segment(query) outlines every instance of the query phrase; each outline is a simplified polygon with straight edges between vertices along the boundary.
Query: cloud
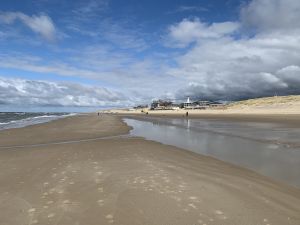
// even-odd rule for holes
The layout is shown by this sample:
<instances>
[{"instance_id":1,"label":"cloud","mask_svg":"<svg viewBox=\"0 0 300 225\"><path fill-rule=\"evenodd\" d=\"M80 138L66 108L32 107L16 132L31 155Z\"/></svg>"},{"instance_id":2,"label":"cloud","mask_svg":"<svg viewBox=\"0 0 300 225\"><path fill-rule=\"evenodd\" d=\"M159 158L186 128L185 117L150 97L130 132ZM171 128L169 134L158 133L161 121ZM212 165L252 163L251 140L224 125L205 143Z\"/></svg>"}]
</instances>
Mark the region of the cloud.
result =
<instances>
[{"instance_id":1,"label":"cloud","mask_svg":"<svg viewBox=\"0 0 300 225\"><path fill-rule=\"evenodd\" d=\"M67 83L55 83L51 82L10 79L1 83L1 100L7 103L43 104L66 105L84 105L105 104L111 95L117 97L108 101L114 105L130 104L137 102L145 103L155 97L164 97L182 99L188 95L194 98L217 100L232 100L272 95L277 94L300 94L300 26L297 22L299 16L295 12L299 4L298 1L285 0L278 1L254 0L241 7L240 19L233 21L214 22L207 23L198 18L186 18L179 22L170 25L166 30L163 46L156 42L155 37L141 31L146 31L127 17L124 21L107 18L105 12L106 4L95 6L98 1L92 1L78 5L78 11L69 10L72 15L62 22L75 37L83 40L79 45L71 49L59 46L48 54L36 57L35 53L20 54L7 50L0 53L0 67L32 72L35 76L52 75L61 78L68 75L69 79L78 78L99 82L110 89L106 89ZM27 23L32 23L33 18L38 18L42 16L27 16L21 13L1 13L1 21L10 24L17 20L30 27ZM119 90L122 94L110 90L112 87ZM0 39L5 37L6 33L0 33ZM54 31L52 36L56 35L57 31L53 24ZM22 86L26 87L24 99ZM3 89L6 84L10 84L9 88ZM41 91L35 95L35 89ZM30 20L20 19L24 16ZM42 90L48 91L44 96ZM53 96L49 100L46 95ZM15 100L8 96L16 96Z\"/></svg>"},{"instance_id":2,"label":"cloud","mask_svg":"<svg viewBox=\"0 0 300 225\"><path fill-rule=\"evenodd\" d=\"M209 11L206 7L198 6L191 6L183 5L176 8L177 9L168 12L167 14L181 13L184 12L205 12Z\"/></svg>"},{"instance_id":3,"label":"cloud","mask_svg":"<svg viewBox=\"0 0 300 225\"><path fill-rule=\"evenodd\" d=\"M0 67L5 68L9 68L39 73L51 73L60 75L65 76L70 76L95 79L99 77L99 73L90 69L86 69L75 67L62 61L56 61L56 62L44 60L42 58L29 55L12 55L0 54Z\"/></svg>"},{"instance_id":4,"label":"cloud","mask_svg":"<svg viewBox=\"0 0 300 225\"><path fill-rule=\"evenodd\" d=\"M300 36L296 42L293 36L276 37L279 38L274 42L272 36L257 37L250 39L237 40L230 38L223 38L216 40L203 42L195 47L183 56L178 58L179 67L169 71L172 75L183 77L192 84L177 93L178 98L184 95L194 96L198 98L203 98L229 100L241 99L264 96L271 96L275 94L300 94L300 72L299 68L300 64L300 58L299 49L296 44L300 42ZM285 42L290 40L289 45Z\"/></svg>"},{"instance_id":5,"label":"cloud","mask_svg":"<svg viewBox=\"0 0 300 225\"><path fill-rule=\"evenodd\" d=\"M192 19L194 20L184 19L178 23L169 27L169 37L172 41L172 46L174 43L176 47L185 47L191 43L198 41L202 39L206 39L219 38L231 34L239 28L239 23L233 22L214 23L210 24L205 23L201 22L198 18Z\"/></svg>"},{"instance_id":6,"label":"cloud","mask_svg":"<svg viewBox=\"0 0 300 225\"><path fill-rule=\"evenodd\" d=\"M119 90L127 96L129 96L137 102L145 103L150 100L155 96L165 92L171 88L174 90L177 85L176 78L170 76L165 74L164 69L165 65L169 59L170 55L163 56L155 55L144 60L138 59L128 53L117 51L105 45L91 45L84 47L78 49L74 49L70 52L61 50L57 53L64 56L60 60L46 59L32 55L26 54L0 54L0 67L4 68L15 69L22 71L28 71L41 77L45 74L54 74L61 77L65 76L71 78L79 77L85 79L103 83L107 87L112 87ZM153 91L153 86L157 87L154 94Z\"/></svg>"},{"instance_id":7,"label":"cloud","mask_svg":"<svg viewBox=\"0 0 300 225\"><path fill-rule=\"evenodd\" d=\"M140 29L136 22L132 22L127 18L122 19L122 21L115 21L109 18L104 17L100 19L98 14L98 20L90 21L90 17L84 17L84 19L89 20L89 26L87 26L83 23L87 22L81 19L77 20L72 19L69 21L67 21L67 29L78 34L83 35L87 38L92 38L94 41L104 43L108 45L116 47L122 50L134 50L140 52L148 48L153 43L146 42L144 38L145 36L144 32Z\"/></svg>"},{"instance_id":8,"label":"cloud","mask_svg":"<svg viewBox=\"0 0 300 225\"><path fill-rule=\"evenodd\" d=\"M117 106L132 105L132 102L124 95L118 92L109 90L105 88L101 88L93 86L82 85L73 83L62 83L43 81L27 80L23 79L7 78L0 77L0 98L1 100L0 105L10 105L8 104L18 105L51 106L67 106L88 107L111 106Z\"/></svg>"},{"instance_id":9,"label":"cloud","mask_svg":"<svg viewBox=\"0 0 300 225\"><path fill-rule=\"evenodd\" d=\"M179 6L177 10L178 12L193 11L199 11L197 12L201 11L199 12L204 11L208 11L208 9L204 7L200 6Z\"/></svg>"},{"instance_id":10,"label":"cloud","mask_svg":"<svg viewBox=\"0 0 300 225\"><path fill-rule=\"evenodd\" d=\"M295 94L300 94L300 33L298 19L299 15L295 13L295 9L300 5L299 1L283 0L270 1L264 0L254 0L241 9L241 20L233 24L240 24L244 28L238 32L246 31L246 33L238 33L239 38L237 38L230 32L236 32L234 28L225 29L215 28L217 32L208 25L204 25L197 19L192 21L185 19L181 23L173 25L169 31L169 37L174 38L171 41L179 42L183 47L190 43L195 43L192 47L186 50L182 55L177 57L176 60L178 66L169 70L169 74L186 80L187 84L178 90L175 94L177 98L185 98L187 95L202 99L223 100L234 100L265 96ZM247 30L249 24L256 27L256 32L249 37Z\"/></svg>"},{"instance_id":11,"label":"cloud","mask_svg":"<svg viewBox=\"0 0 300 225\"><path fill-rule=\"evenodd\" d=\"M106 10L108 8L110 1L111 0L88 0L90 1L86 1L80 2L80 4L78 8L72 10L73 13L77 16L88 18L92 16L95 16L96 13L99 12Z\"/></svg>"},{"instance_id":12,"label":"cloud","mask_svg":"<svg viewBox=\"0 0 300 225\"><path fill-rule=\"evenodd\" d=\"M16 20L20 20L20 21L34 32L40 35L44 38L49 41L53 41L55 39L56 29L54 24L51 18L48 16L44 14L36 15L29 16L23 13L19 12L6 12L4 13L0 13L0 22L6 23L7 24L11 24L15 22Z\"/></svg>"},{"instance_id":13,"label":"cloud","mask_svg":"<svg viewBox=\"0 0 300 225\"><path fill-rule=\"evenodd\" d=\"M256 29L260 31L289 30L300 29L300 12L299 14L300 8L300 1L296 0L252 0L249 4L242 8L241 13L241 19L244 25L244 26Z\"/></svg>"}]
</instances>

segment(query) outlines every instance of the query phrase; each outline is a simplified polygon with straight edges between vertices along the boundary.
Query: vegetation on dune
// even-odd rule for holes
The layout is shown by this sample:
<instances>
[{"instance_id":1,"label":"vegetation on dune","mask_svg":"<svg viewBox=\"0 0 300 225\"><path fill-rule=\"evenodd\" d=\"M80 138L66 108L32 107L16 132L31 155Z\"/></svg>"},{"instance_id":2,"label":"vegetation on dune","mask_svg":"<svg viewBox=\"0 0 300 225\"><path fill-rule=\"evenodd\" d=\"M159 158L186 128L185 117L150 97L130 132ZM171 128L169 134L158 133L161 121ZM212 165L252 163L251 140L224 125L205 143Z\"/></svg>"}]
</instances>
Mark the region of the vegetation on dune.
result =
<instances>
[{"instance_id":1,"label":"vegetation on dune","mask_svg":"<svg viewBox=\"0 0 300 225\"><path fill-rule=\"evenodd\" d=\"M300 95L291 95L289 96L281 96L265 97L261 98L251 99L235 102L232 103L228 105L228 107L233 108L245 106L262 106L267 105L286 104L292 104L296 103L296 102L300 104Z\"/></svg>"}]
</instances>

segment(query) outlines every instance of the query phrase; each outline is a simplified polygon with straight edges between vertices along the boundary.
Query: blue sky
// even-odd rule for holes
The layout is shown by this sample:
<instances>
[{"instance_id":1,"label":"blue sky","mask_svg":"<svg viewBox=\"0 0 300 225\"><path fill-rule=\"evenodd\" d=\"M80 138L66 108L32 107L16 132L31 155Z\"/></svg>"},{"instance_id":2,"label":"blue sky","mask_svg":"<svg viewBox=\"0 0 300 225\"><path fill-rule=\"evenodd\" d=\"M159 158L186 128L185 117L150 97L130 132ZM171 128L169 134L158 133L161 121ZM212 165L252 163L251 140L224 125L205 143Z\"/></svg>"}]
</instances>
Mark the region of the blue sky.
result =
<instances>
[{"instance_id":1,"label":"blue sky","mask_svg":"<svg viewBox=\"0 0 300 225\"><path fill-rule=\"evenodd\" d=\"M130 0L126 1L116 0L85 0L67 1L51 0L30 1L2 0L0 6L0 110L45 110L50 109L65 110L77 108L81 111L90 108L133 106L137 104L149 103L152 99L163 98L179 100L191 95L192 99L232 100L280 94L299 94L300 85L299 35L300 3L296 0L223 0L166 0L160 1Z\"/></svg>"}]
</instances>

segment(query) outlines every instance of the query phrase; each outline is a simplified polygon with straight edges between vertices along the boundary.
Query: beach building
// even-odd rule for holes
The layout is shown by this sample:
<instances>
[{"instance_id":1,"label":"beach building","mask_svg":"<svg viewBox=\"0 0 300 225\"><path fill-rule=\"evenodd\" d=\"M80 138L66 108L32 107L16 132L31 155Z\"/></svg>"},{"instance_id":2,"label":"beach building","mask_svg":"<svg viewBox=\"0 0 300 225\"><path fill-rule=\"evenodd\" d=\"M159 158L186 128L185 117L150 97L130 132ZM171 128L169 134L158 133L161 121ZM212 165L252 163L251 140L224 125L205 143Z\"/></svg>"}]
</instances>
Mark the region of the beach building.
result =
<instances>
[{"instance_id":1,"label":"beach building","mask_svg":"<svg viewBox=\"0 0 300 225\"><path fill-rule=\"evenodd\" d=\"M192 102L190 99L190 97L188 97L186 102L183 103L183 108L186 109L205 109L209 107L210 105L210 101L196 101Z\"/></svg>"},{"instance_id":2,"label":"beach building","mask_svg":"<svg viewBox=\"0 0 300 225\"><path fill-rule=\"evenodd\" d=\"M173 108L173 102L171 101L165 101L160 99L156 101L153 101L151 104L150 110L172 110Z\"/></svg>"},{"instance_id":3,"label":"beach building","mask_svg":"<svg viewBox=\"0 0 300 225\"><path fill-rule=\"evenodd\" d=\"M192 102L190 101L190 97L188 97L186 102L183 103L183 107L187 109L187 108L191 108L192 106Z\"/></svg>"},{"instance_id":4,"label":"beach building","mask_svg":"<svg viewBox=\"0 0 300 225\"><path fill-rule=\"evenodd\" d=\"M182 103L174 103L173 101L167 100L161 100L161 99L153 101L150 106L150 110L177 110L181 108L186 109L202 109L202 110L210 108L219 108L224 106L224 104L218 102L208 101L198 100L200 101L191 101L190 97L188 97L186 101Z\"/></svg>"},{"instance_id":5,"label":"beach building","mask_svg":"<svg viewBox=\"0 0 300 225\"><path fill-rule=\"evenodd\" d=\"M225 109L226 108L226 104L218 102L211 102L209 106L210 108L215 109Z\"/></svg>"}]
</instances>

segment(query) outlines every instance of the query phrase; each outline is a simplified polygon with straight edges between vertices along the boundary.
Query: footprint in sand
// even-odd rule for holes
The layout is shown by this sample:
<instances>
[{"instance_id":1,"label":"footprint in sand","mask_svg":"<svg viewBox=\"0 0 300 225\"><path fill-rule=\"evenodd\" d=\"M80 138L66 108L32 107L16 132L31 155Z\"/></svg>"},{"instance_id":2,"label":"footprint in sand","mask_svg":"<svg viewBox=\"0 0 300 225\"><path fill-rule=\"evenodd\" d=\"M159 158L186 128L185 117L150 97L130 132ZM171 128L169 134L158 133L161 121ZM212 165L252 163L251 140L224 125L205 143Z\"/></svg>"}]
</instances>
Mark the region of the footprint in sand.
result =
<instances>
[{"instance_id":1,"label":"footprint in sand","mask_svg":"<svg viewBox=\"0 0 300 225\"><path fill-rule=\"evenodd\" d=\"M54 213L50 213L50 215L49 213L47 217L50 218L52 218L56 215Z\"/></svg>"},{"instance_id":2,"label":"footprint in sand","mask_svg":"<svg viewBox=\"0 0 300 225\"><path fill-rule=\"evenodd\" d=\"M70 200L65 200L64 199L63 204L69 204L70 202Z\"/></svg>"},{"instance_id":3,"label":"footprint in sand","mask_svg":"<svg viewBox=\"0 0 300 225\"><path fill-rule=\"evenodd\" d=\"M217 210L213 213L215 213L219 219L226 220L227 218L228 217L223 214L225 213L220 210Z\"/></svg>"},{"instance_id":4,"label":"footprint in sand","mask_svg":"<svg viewBox=\"0 0 300 225\"><path fill-rule=\"evenodd\" d=\"M97 202L99 206L103 206L104 205L104 201L101 199L97 201Z\"/></svg>"},{"instance_id":5,"label":"footprint in sand","mask_svg":"<svg viewBox=\"0 0 300 225\"><path fill-rule=\"evenodd\" d=\"M265 223L267 224L265 225L269 225L271 224L267 222L269 222L268 219L265 218L263 221Z\"/></svg>"},{"instance_id":6,"label":"footprint in sand","mask_svg":"<svg viewBox=\"0 0 300 225\"><path fill-rule=\"evenodd\" d=\"M113 223L114 222L113 218L114 218L112 214L108 214L106 217L106 220L107 218L109 223Z\"/></svg>"},{"instance_id":7,"label":"footprint in sand","mask_svg":"<svg viewBox=\"0 0 300 225\"><path fill-rule=\"evenodd\" d=\"M191 203L189 204L188 204L191 208L196 209L198 208L192 203Z\"/></svg>"},{"instance_id":8,"label":"footprint in sand","mask_svg":"<svg viewBox=\"0 0 300 225\"><path fill-rule=\"evenodd\" d=\"M223 211L217 210L216 209L215 214L219 215L223 215L225 213L221 212Z\"/></svg>"},{"instance_id":9,"label":"footprint in sand","mask_svg":"<svg viewBox=\"0 0 300 225\"><path fill-rule=\"evenodd\" d=\"M197 197L194 196L190 196L189 199L192 200L197 200Z\"/></svg>"},{"instance_id":10,"label":"footprint in sand","mask_svg":"<svg viewBox=\"0 0 300 225\"><path fill-rule=\"evenodd\" d=\"M28 210L28 213L33 213L37 210L34 208L32 208Z\"/></svg>"}]
</instances>

